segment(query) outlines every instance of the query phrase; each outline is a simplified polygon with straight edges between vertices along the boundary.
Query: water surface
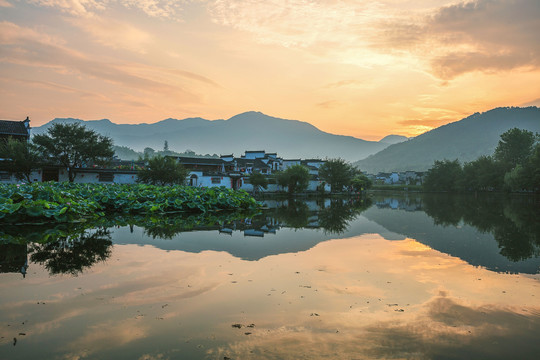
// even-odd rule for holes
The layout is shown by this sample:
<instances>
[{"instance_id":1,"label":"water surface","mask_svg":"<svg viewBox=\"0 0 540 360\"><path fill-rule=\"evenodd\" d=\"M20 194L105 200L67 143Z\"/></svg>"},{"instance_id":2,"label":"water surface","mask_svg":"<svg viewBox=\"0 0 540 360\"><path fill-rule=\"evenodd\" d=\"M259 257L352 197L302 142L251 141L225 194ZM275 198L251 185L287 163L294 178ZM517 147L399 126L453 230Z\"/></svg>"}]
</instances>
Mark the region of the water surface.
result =
<instances>
[{"instance_id":1,"label":"water surface","mask_svg":"<svg viewBox=\"0 0 540 360\"><path fill-rule=\"evenodd\" d=\"M540 328L540 242L538 201L534 198L419 196L374 196L369 200L267 201L270 209L259 214L243 214L182 218L133 218L109 219L98 224L77 224L52 228L2 228L0 291L0 358L4 359L226 359L425 359L506 358L535 359L540 349L537 339Z\"/></svg>"}]
</instances>

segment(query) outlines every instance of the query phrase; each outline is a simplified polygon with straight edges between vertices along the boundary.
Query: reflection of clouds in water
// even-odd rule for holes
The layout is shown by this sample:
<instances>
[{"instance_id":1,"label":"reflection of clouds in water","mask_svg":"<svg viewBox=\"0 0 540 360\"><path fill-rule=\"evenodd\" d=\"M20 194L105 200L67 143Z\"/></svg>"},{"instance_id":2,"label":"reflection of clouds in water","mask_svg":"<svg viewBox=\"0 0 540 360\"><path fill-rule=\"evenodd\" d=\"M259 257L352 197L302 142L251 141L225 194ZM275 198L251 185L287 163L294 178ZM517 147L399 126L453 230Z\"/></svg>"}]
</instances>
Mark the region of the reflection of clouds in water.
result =
<instances>
[{"instance_id":1,"label":"reflection of clouds in water","mask_svg":"<svg viewBox=\"0 0 540 360\"><path fill-rule=\"evenodd\" d=\"M243 261L223 252L208 251L196 254L174 251L166 252L151 246L117 245L109 263L96 265L95 270L77 278L56 278L52 283L43 271L44 284L23 282L0 284L0 298L8 299L8 290L40 296L47 301L46 310L35 302L23 301L17 306L12 300L0 306L0 313L8 315L12 312L33 320L28 331L39 346L49 346L46 342L61 339L66 358L109 357L120 351L135 359L145 356L160 358L151 351L156 343L163 344L164 358L174 358L173 348L183 352L190 347L212 359L267 359L331 358L336 359L367 358L434 358L446 353L464 357L465 351L481 356L482 346L501 348L501 354L508 354L503 340L523 345L524 350L532 351L536 343L532 338L540 329L538 298L538 276L499 274L471 266L463 261L433 250L410 239L389 242L374 234L360 237L327 241L305 252L270 256L258 261ZM231 328L234 323L243 323L242 329ZM245 327L253 322L254 328Z\"/></svg>"},{"instance_id":2,"label":"reflection of clouds in water","mask_svg":"<svg viewBox=\"0 0 540 360\"><path fill-rule=\"evenodd\" d=\"M149 331L148 326L143 326L138 319L126 319L122 321L114 320L102 322L88 327L85 334L79 338L72 341L65 347L73 355L72 358L78 358L75 356L79 355L79 358L85 358L92 354L100 351L104 349L108 349L126 345L135 341L146 337Z\"/></svg>"},{"instance_id":3,"label":"reflection of clouds in water","mask_svg":"<svg viewBox=\"0 0 540 360\"><path fill-rule=\"evenodd\" d=\"M418 313L411 317L397 317L393 320L377 321L368 325L355 326L351 323L346 324L333 321L334 319L321 316L315 326L296 326L292 324L275 329L267 328L258 328L252 335L232 343L227 346L209 350L208 353L217 357L272 359L289 359L330 357L334 359L368 358L398 358L421 359L446 358L491 358L495 359L526 358L540 350L537 335L540 330L540 312L531 308L532 314L525 309L492 305L468 306L460 303L457 299L448 297L443 293L426 302Z\"/></svg>"},{"instance_id":4,"label":"reflection of clouds in water","mask_svg":"<svg viewBox=\"0 0 540 360\"><path fill-rule=\"evenodd\" d=\"M367 338L373 345L369 350L368 355L375 357L387 357L397 353L421 354L420 358L479 358L502 359L517 358L524 359L540 350L540 345L537 340L540 329L540 318L537 314L531 316L526 309L491 305L475 306L467 306L459 303L456 299L442 296L435 298L426 304L424 313L419 315L414 323L380 323L367 329L368 333Z\"/></svg>"}]
</instances>

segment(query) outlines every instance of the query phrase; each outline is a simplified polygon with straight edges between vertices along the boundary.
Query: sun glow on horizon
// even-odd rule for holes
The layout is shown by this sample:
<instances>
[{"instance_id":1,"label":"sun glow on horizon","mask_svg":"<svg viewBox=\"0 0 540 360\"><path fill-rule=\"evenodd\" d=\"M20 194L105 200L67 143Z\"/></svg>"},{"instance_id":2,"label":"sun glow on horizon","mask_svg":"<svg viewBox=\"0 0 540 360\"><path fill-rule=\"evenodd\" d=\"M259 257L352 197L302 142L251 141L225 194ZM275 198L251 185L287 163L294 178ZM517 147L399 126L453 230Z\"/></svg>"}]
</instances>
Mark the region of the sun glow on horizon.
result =
<instances>
[{"instance_id":1,"label":"sun glow on horizon","mask_svg":"<svg viewBox=\"0 0 540 360\"><path fill-rule=\"evenodd\" d=\"M23 1L1 0L0 5L0 117L14 119L30 117L36 127L58 117L89 119L107 118L116 123L149 123L168 118L202 117L208 119L224 119L254 109L271 116L308 122L326 132L373 140L392 134L414 136L475 113L502 106L540 105L540 46L535 35L540 33L540 3L535 0L481 0L461 2L448 0L409 1L405 3L392 0L350 2L346 1L223 0L157 1L137 0L126 2L111 0L80 1L42 0Z\"/></svg>"}]
</instances>

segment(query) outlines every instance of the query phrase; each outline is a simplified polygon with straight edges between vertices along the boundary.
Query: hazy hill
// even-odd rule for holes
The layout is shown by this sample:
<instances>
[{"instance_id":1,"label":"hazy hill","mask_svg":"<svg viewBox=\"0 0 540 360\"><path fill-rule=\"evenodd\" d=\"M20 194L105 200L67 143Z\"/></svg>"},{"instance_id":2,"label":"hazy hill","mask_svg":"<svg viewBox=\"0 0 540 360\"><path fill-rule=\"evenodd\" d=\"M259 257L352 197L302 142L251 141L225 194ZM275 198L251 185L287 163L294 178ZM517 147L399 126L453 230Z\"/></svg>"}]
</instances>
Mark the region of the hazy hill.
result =
<instances>
[{"instance_id":1,"label":"hazy hill","mask_svg":"<svg viewBox=\"0 0 540 360\"><path fill-rule=\"evenodd\" d=\"M388 135L378 141L381 143L385 143L390 145L403 142L409 140L409 138L404 136L398 135Z\"/></svg>"},{"instance_id":2,"label":"hazy hill","mask_svg":"<svg viewBox=\"0 0 540 360\"><path fill-rule=\"evenodd\" d=\"M246 150L265 150L269 152L277 152L279 156L286 158L328 158L341 157L351 162L366 157L388 147L387 143L364 140L349 136L336 135L324 132L309 123L299 121L282 119L268 116L259 112L248 112L234 116L227 120L207 120L200 118L191 118L182 120L168 119L152 124L138 124L134 125L116 124L107 119L86 121L71 118L54 120L40 127L33 128L33 134L43 133L52 124L58 122L82 122L89 128L113 138L115 145L128 147L141 152L146 146L159 150L163 149L164 141L168 141L169 149L182 152L187 149L203 154L234 154L239 157Z\"/></svg>"},{"instance_id":3,"label":"hazy hill","mask_svg":"<svg viewBox=\"0 0 540 360\"><path fill-rule=\"evenodd\" d=\"M421 171L429 169L433 164L435 160L447 159L451 160L458 159L462 162L472 161L482 155L491 155L498 143L501 134L511 128L515 127L535 132L540 132L540 109L536 107L528 107L526 108L498 108L482 113L476 113L462 120L442 126L404 142L392 145L379 152L367 158L353 163L362 170L371 173L412 170Z\"/></svg>"}]
</instances>

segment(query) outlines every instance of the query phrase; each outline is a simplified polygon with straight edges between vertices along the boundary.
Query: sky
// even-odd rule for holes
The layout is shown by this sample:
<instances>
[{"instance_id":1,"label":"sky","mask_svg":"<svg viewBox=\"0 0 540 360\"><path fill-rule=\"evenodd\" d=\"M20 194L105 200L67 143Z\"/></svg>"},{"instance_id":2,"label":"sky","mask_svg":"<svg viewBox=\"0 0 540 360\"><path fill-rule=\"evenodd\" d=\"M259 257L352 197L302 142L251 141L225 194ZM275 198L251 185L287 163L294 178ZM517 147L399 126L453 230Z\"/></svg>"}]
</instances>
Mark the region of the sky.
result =
<instances>
[{"instance_id":1,"label":"sky","mask_svg":"<svg viewBox=\"0 0 540 360\"><path fill-rule=\"evenodd\" d=\"M540 106L540 0L484 0L470 1L424 0L180 0L0 0L0 118L17 120L30 116L32 126L39 126L57 117L71 117L89 120L107 118L116 123L152 123L168 118L202 117L209 120L226 119L245 111L259 111L272 116L309 122L324 131L375 141L389 134L413 136L472 114L503 106Z\"/></svg>"}]
</instances>

